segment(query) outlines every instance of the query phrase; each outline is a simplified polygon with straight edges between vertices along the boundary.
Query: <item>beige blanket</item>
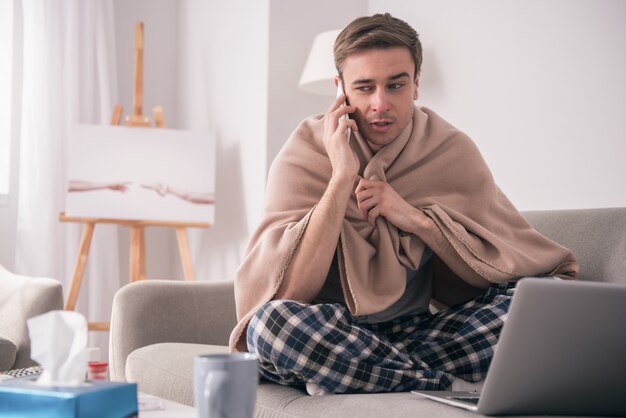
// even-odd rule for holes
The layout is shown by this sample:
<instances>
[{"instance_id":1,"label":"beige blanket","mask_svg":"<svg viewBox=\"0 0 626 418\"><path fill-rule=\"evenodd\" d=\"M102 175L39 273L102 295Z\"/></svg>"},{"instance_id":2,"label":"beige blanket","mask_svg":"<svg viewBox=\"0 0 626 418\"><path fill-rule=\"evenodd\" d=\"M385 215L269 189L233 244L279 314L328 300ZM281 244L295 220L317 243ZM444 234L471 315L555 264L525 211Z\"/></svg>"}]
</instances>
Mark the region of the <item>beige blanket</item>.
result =
<instances>
[{"instance_id":1,"label":"beige blanket","mask_svg":"<svg viewBox=\"0 0 626 418\"><path fill-rule=\"evenodd\" d=\"M447 303L470 299L468 289L485 289L490 283L511 281L522 277L546 274L575 279L579 266L570 251L539 234L524 219L499 189L476 146L468 137L426 107L415 107L413 120L399 138L373 155L363 138L354 134L351 143L361 162L360 176L370 179L376 177L387 182L406 200L434 221L432 231L438 243L432 249L444 268L436 270L433 296ZM252 237L235 282L235 293L238 323L230 337L230 349L246 351L245 330L252 314L263 304L273 298L280 286L288 266L306 228L309 217L326 189L332 170L322 142L323 120L318 116L304 120L292 135L275 160L269 173L263 219ZM352 314L361 315L382 311L400 298L406 288L406 267L418 268L425 245L417 236L403 233L380 216L374 228L360 216L353 193L343 224L337 248L341 281L345 300Z\"/></svg>"}]
</instances>

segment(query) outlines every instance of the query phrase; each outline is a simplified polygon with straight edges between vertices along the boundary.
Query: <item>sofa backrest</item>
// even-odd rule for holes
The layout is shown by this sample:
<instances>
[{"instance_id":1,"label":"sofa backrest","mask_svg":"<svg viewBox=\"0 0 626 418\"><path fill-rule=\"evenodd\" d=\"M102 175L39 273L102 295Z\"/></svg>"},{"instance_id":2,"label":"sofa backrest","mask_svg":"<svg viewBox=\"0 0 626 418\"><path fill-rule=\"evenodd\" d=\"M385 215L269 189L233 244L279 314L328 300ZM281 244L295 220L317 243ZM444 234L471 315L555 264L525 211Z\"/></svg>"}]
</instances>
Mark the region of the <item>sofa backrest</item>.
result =
<instances>
[{"instance_id":1,"label":"sofa backrest","mask_svg":"<svg viewBox=\"0 0 626 418\"><path fill-rule=\"evenodd\" d=\"M599 209L584 209L535 211L521 212L525 217L538 231L554 241L570 249L576 256L581 268L579 277L581 280L626 283L626 208L603 208Z\"/></svg>"}]
</instances>

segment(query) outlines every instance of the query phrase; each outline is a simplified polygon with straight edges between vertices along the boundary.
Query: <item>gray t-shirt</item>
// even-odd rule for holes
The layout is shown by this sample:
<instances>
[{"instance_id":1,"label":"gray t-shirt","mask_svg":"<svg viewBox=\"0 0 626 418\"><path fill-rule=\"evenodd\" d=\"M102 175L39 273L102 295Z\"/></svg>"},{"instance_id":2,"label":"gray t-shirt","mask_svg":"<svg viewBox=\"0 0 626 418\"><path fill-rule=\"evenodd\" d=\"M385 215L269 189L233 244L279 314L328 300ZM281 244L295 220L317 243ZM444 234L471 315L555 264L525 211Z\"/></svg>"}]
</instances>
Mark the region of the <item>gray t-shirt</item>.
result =
<instances>
[{"instance_id":1,"label":"gray t-shirt","mask_svg":"<svg viewBox=\"0 0 626 418\"><path fill-rule=\"evenodd\" d=\"M399 300L383 311L374 314L358 316L353 318L358 322L371 324L385 322L405 315L422 313L428 311L431 296L432 286L432 251L426 246L418 270L407 269L407 282L405 291ZM314 299L313 303L339 303L346 306L340 282L337 258L336 254L333 260L325 283L318 296Z\"/></svg>"}]
</instances>

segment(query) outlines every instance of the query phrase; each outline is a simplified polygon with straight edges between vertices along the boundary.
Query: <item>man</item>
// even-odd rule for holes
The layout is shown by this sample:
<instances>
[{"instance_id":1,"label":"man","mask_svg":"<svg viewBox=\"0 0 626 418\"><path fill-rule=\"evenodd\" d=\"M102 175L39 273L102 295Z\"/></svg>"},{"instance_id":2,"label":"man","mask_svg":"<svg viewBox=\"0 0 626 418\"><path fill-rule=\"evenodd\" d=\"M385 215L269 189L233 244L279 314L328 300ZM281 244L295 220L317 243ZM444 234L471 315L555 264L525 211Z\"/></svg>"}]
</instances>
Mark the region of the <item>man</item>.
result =
<instances>
[{"instance_id":1,"label":"man","mask_svg":"<svg viewBox=\"0 0 626 418\"><path fill-rule=\"evenodd\" d=\"M579 268L571 252L537 233L501 193L472 141L428 108L414 106L418 96L422 49L416 32L408 24L386 13L354 20L338 36L334 49L338 78L345 87L345 95L338 97L323 117L312 117L301 123L280 152L270 169L264 218L252 238L234 286L239 323L231 335L231 349L258 353L262 377L281 384L305 387L312 394L447 389L457 378L473 382L484 379L517 279L527 276L575 277ZM430 301L447 307L435 314L429 312Z\"/></svg>"}]
</instances>

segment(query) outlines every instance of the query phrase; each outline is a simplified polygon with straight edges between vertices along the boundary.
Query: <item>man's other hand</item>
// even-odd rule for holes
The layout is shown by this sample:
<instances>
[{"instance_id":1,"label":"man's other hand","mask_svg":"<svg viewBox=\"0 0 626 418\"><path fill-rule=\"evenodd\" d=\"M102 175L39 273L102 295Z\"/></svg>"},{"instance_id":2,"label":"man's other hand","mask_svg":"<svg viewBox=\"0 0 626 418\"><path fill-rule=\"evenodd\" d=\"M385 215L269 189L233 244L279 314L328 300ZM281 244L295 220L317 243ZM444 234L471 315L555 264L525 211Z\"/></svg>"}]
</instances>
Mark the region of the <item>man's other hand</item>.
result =
<instances>
[{"instance_id":1,"label":"man's other hand","mask_svg":"<svg viewBox=\"0 0 626 418\"><path fill-rule=\"evenodd\" d=\"M361 179L359 182L355 191L358 207L363 217L374 227L377 216L383 216L400 230L411 233L417 233L419 226L418 222L422 218L419 210L412 206L397 193L389 184L375 177L371 179Z\"/></svg>"}]
</instances>

